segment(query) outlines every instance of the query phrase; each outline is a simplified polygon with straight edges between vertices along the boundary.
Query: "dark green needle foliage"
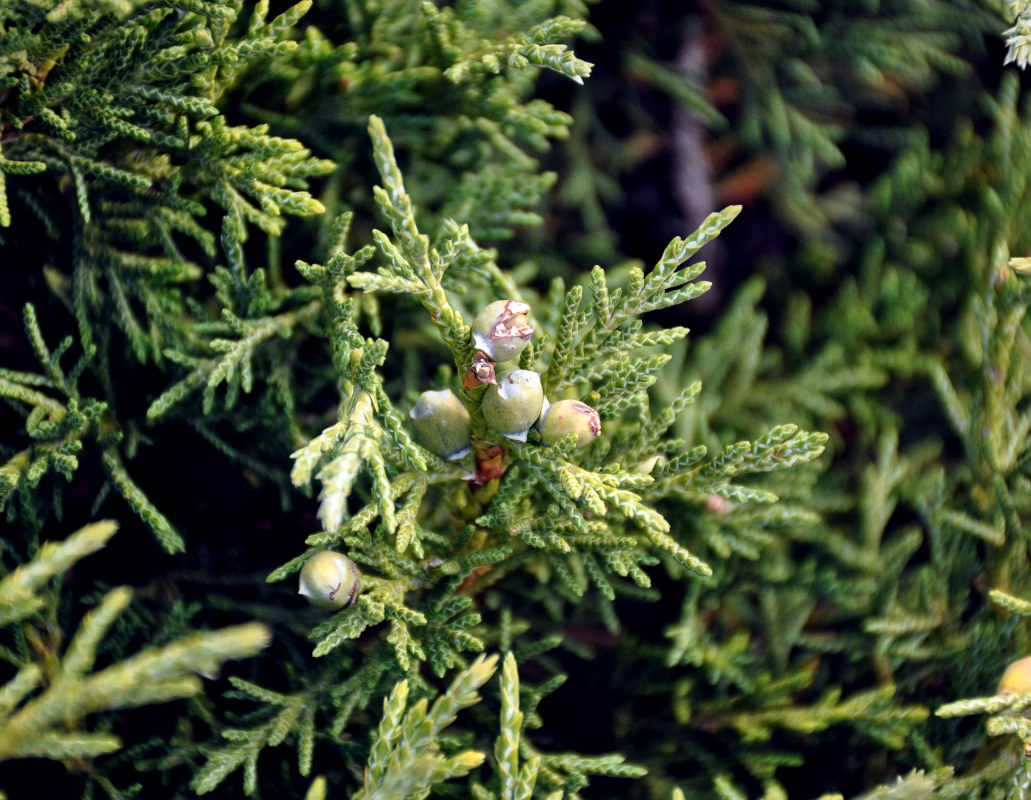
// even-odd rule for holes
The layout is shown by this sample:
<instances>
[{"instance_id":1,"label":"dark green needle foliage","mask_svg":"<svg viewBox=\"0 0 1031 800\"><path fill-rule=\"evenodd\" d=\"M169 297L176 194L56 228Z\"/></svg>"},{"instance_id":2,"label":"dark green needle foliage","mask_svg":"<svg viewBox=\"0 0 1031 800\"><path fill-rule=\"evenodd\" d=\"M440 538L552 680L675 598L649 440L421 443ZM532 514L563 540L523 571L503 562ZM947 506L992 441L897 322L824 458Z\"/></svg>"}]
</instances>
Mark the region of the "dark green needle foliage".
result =
<instances>
[{"instance_id":1,"label":"dark green needle foliage","mask_svg":"<svg viewBox=\"0 0 1031 800\"><path fill-rule=\"evenodd\" d=\"M1031 115L1018 73L1029 56L1029 9L962 2L634 4L496 0L9 0L0 6L0 797L211 797L752 800L859 798L1024 800L1031 789L1031 667L1005 668L1031 650L1031 338ZM530 427L502 425L507 386L535 387L516 397ZM409 420L428 391L451 416ZM487 351L494 336L521 338L512 360ZM557 402L576 422L542 422ZM505 305L494 328L477 315ZM436 447L459 436L469 450Z\"/></svg>"}]
</instances>

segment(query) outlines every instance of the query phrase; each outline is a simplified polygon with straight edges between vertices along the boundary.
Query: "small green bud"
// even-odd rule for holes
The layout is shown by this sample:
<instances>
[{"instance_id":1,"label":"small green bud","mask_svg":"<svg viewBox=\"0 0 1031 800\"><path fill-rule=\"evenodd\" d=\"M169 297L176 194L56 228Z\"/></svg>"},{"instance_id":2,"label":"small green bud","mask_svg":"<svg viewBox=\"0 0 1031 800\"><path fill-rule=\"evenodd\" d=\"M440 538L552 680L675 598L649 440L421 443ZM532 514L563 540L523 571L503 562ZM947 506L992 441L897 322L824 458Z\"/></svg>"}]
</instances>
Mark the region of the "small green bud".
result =
<instances>
[{"instance_id":1,"label":"small green bud","mask_svg":"<svg viewBox=\"0 0 1031 800\"><path fill-rule=\"evenodd\" d=\"M535 329L529 323L526 315L530 312L530 306L525 303L514 300L500 300L488 304L477 316L472 324L473 341L476 348L485 353L495 362L504 362L516 358L525 348L533 335Z\"/></svg>"},{"instance_id":2,"label":"small green bud","mask_svg":"<svg viewBox=\"0 0 1031 800\"><path fill-rule=\"evenodd\" d=\"M340 609L355 602L361 585L360 574L355 564L347 556L334 551L324 550L316 553L305 563L300 572L299 594L303 595L309 603L321 609L330 610Z\"/></svg>"},{"instance_id":3,"label":"small green bud","mask_svg":"<svg viewBox=\"0 0 1031 800\"><path fill-rule=\"evenodd\" d=\"M417 403L409 413L420 440L425 447L439 457L448 460L455 460L468 454L471 448L470 439L471 433L469 412L451 390L422 392Z\"/></svg>"},{"instance_id":4,"label":"small green bud","mask_svg":"<svg viewBox=\"0 0 1031 800\"><path fill-rule=\"evenodd\" d=\"M483 415L488 424L497 431L508 438L525 442L529 429L538 419L544 405L544 396L539 373L527 370L513 370L497 378L497 383L489 385L483 397L482 404Z\"/></svg>"},{"instance_id":5,"label":"small green bud","mask_svg":"<svg viewBox=\"0 0 1031 800\"><path fill-rule=\"evenodd\" d=\"M538 426L542 443L551 447L569 434L577 434L577 447L584 447L600 434L601 428L600 416L594 408L578 400L564 399L551 404L545 411Z\"/></svg>"},{"instance_id":6,"label":"small green bud","mask_svg":"<svg viewBox=\"0 0 1031 800\"><path fill-rule=\"evenodd\" d=\"M453 777L457 777L465 775L482 764L485 760L485 756L483 752L469 750L460 753L448 759L447 764L449 775Z\"/></svg>"}]
</instances>

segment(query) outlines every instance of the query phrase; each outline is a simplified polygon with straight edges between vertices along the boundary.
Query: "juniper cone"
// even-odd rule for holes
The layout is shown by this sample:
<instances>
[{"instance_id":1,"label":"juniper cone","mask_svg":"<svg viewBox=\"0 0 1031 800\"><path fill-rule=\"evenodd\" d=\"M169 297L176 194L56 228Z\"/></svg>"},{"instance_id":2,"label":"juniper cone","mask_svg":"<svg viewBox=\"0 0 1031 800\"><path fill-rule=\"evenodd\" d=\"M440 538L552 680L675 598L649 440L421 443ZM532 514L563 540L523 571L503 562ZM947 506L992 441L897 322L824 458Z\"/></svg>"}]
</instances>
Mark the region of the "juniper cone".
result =
<instances>
[{"instance_id":1,"label":"juniper cone","mask_svg":"<svg viewBox=\"0 0 1031 800\"><path fill-rule=\"evenodd\" d=\"M564 399L548 405L538 424L542 443L548 446L554 445L566 436L577 434L577 447L585 447L601 433L601 421L597 410L578 400Z\"/></svg>"},{"instance_id":2,"label":"juniper cone","mask_svg":"<svg viewBox=\"0 0 1031 800\"><path fill-rule=\"evenodd\" d=\"M1007 666L999 682L997 689L997 694L1007 694L1031 692L1031 656L1016 660Z\"/></svg>"},{"instance_id":3,"label":"juniper cone","mask_svg":"<svg viewBox=\"0 0 1031 800\"><path fill-rule=\"evenodd\" d=\"M300 572L298 592L313 606L326 610L337 610L355 602L361 586L361 576L355 564L343 554L328 549L316 553L306 561Z\"/></svg>"},{"instance_id":4,"label":"juniper cone","mask_svg":"<svg viewBox=\"0 0 1031 800\"><path fill-rule=\"evenodd\" d=\"M488 304L475 318L472 325L473 341L476 348L485 353L495 362L506 362L516 358L525 349L533 335L535 328L527 322L530 306L523 302L512 300L500 300Z\"/></svg>"},{"instance_id":5,"label":"juniper cone","mask_svg":"<svg viewBox=\"0 0 1031 800\"><path fill-rule=\"evenodd\" d=\"M471 451L470 439L471 433L469 412L450 389L438 391L427 391L422 393L417 403L409 412L409 416L421 442L425 447L439 457L449 460L461 458Z\"/></svg>"},{"instance_id":6,"label":"juniper cone","mask_svg":"<svg viewBox=\"0 0 1031 800\"><path fill-rule=\"evenodd\" d=\"M538 421L544 404L544 396L539 373L527 370L516 369L508 372L497 378L497 382L488 386L482 401L482 408L484 419L494 430L511 439L525 442L529 429Z\"/></svg>"}]
</instances>

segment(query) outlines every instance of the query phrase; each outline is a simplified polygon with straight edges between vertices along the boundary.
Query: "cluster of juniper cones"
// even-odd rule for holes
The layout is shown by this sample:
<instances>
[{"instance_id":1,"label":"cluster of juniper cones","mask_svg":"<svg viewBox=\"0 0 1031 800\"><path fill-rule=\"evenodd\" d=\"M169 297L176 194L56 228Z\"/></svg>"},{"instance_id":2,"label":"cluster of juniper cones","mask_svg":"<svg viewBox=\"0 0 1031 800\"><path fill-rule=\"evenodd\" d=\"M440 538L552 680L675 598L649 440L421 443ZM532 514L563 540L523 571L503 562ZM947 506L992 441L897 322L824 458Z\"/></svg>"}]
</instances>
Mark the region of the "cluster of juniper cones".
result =
<instances>
[{"instance_id":1,"label":"cluster of juniper cones","mask_svg":"<svg viewBox=\"0 0 1031 800\"><path fill-rule=\"evenodd\" d=\"M472 328L473 342L478 351L469 370L465 383L466 387L488 384L480 405L485 422L502 436L525 443L530 429L536 425L542 443L550 447L571 434L576 434L578 447L587 445L601 432L600 417L594 408L577 400L566 399L550 404L543 394L540 372L515 368L515 360L530 342L535 330L528 320L529 305L515 300L498 300L487 305L475 319ZM468 409L451 390L424 391L409 415L423 445L439 457L450 460L464 457L471 449L470 415Z\"/></svg>"},{"instance_id":2,"label":"cluster of juniper cones","mask_svg":"<svg viewBox=\"0 0 1031 800\"><path fill-rule=\"evenodd\" d=\"M549 447L575 433L578 447L586 446L601 432L600 416L594 408L577 400L565 399L550 404L544 396L540 373L516 368L515 361L529 343L536 329L528 322L529 305L515 300L500 300L485 306L472 325L473 341L477 351L463 383L466 388L488 385L482 396L480 408L487 425L509 439L525 442L530 429L536 425L541 443ZM442 459L453 460L466 456L472 448L469 410L450 389L424 392L409 414L422 445ZM355 564L343 554L328 549L314 554L301 569L299 591L312 605L327 610L338 610L356 601L362 577ZM484 481L499 474L500 470L488 471L480 464L476 473L485 472ZM495 454L483 461L501 461ZM488 448L490 453L501 448Z\"/></svg>"}]
</instances>

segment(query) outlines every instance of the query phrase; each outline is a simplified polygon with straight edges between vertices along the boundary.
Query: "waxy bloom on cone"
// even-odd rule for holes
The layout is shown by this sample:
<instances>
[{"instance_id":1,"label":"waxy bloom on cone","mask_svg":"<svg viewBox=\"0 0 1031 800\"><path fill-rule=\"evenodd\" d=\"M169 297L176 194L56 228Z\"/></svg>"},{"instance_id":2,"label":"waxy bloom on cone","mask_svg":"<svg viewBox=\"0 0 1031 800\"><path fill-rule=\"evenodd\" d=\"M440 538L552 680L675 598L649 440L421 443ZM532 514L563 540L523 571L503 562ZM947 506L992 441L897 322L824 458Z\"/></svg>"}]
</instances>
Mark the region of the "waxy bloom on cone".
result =
<instances>
[{"instance_id":1,"label":"waxy bloom on cone","mask_svg":"<svg viewBox=\"0 0 1031 800\"><path fill-rule=\"evenodd\" d=\"M455 460L468 454L471 448L470 441L470 415L464 406L451 390L422 392L418 401L409 414L421 442L426 448L439 457L448 460Z\"/></svg>"},{"instance_id":2,"label":"waxy bloom on cone","mask_svg":"<svg viewBox=\"0 0 1031 800\"><path fill-rule=\"evenodd\" d=\"M508 438L525 442L529 429L539 418L544 405L544 396L539 373L527 370L514 370L496 379L497 383L489 386L484 394L481 406L484 418L491 427Z\"/></svg>"}]
</instances>

